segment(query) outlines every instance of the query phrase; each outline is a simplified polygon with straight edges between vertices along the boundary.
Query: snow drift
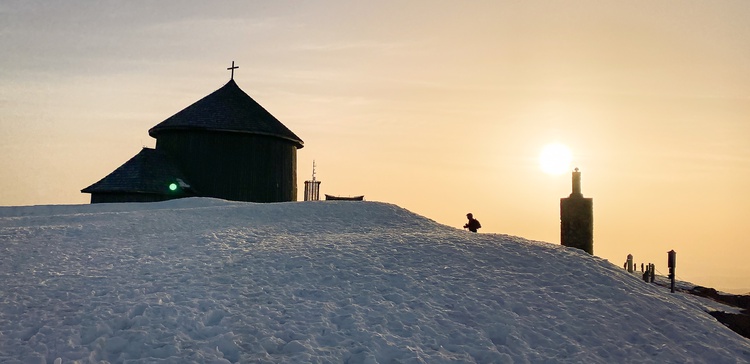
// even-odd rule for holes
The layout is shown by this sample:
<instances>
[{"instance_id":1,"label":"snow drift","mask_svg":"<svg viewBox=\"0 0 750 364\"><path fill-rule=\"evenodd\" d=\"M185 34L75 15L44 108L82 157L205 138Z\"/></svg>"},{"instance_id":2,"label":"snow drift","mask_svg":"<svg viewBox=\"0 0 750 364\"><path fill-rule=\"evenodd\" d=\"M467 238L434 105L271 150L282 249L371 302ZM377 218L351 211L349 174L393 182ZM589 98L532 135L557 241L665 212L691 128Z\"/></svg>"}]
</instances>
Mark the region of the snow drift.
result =
<instances>
[{"instance_id":1,"label":"snow drift","mask_svg":"<svg viewBox=\"0 0 750 364\"><path fill-rule=\"evenodd\" d=\"M648 284L608 262L573 249L504 235L475 234L440 224L390 204L370 202L306 202L267 204L238 203L198 198L156 203L18 207L0 207L0 363L142 362L197 363L527 363L695 362L732 363L750 361L750 342L721 325L705 312L707 302Z\"/></svg>"}]
</instances>

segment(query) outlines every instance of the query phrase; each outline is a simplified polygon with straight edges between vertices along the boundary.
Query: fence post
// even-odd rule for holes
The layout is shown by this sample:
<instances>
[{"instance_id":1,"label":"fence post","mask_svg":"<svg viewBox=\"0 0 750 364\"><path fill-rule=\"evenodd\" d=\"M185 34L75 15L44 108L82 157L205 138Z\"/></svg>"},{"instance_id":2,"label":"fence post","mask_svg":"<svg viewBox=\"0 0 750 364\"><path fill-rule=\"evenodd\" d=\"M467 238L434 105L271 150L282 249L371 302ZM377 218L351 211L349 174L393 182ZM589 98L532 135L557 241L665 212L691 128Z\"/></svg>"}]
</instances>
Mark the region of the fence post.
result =
<instances>
[{"instance_id":1,"label":"fence post","mask_svg":"<svg viewBox=\"0 0 750 364\"><path fill-rule=\"evenodd\" d=\"M649 264L650 268L650 282L653 283L654 283L655 279L655 264L651 263Z\"/></svg>"},{"instance_id":2,"label":"fence post","mask_svg":"<svg viewBox=\"0 0 750 364\"><path fill-rule=\"evenodd\" d=\"M668 262L669 274L669 278L671 282L671 293L675 293L675 279L676 257L676 253L673 249L668 252Z\"/></svg>"}]
</instances>

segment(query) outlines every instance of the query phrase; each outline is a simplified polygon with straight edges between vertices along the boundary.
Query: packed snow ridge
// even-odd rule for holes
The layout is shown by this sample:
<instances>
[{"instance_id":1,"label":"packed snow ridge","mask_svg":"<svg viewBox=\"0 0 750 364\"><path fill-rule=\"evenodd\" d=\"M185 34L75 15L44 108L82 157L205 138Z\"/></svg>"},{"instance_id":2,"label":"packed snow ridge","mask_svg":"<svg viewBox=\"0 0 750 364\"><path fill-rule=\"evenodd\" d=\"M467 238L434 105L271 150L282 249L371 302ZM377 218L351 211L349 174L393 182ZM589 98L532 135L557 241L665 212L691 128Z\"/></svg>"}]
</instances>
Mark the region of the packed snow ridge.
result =
<instances>
[{"instance_id":1,"label":"packed snow ridge","mask_svg":"<svg viewBox=\"0 0 750 364\"><path fill-rule=\"evenodd\" d=\"M0 208L0 363L540 363L687 362L724 363L750 362L750 342L727 328L706 313L712 303L693 296L675 293L641 280L609 262L575 249L498 234L476 234L443 225L390 204L371 202L305 202L258 204L194 198L158 203L15 207Z\"/></svg>"}]
</instances>

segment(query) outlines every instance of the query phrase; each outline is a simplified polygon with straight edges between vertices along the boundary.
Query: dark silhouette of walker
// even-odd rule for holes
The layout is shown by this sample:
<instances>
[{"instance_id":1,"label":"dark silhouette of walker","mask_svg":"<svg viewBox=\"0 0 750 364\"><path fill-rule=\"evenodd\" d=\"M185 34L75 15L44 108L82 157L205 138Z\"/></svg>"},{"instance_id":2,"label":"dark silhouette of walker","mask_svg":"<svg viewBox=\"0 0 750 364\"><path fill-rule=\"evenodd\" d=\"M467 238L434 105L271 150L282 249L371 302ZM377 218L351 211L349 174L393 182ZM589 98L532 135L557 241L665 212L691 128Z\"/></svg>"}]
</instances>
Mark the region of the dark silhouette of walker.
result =
<instances>
[{"instance_id":1,"label":"dark silhouette of walker","mask_svg":"<svg viewBox=\"0 0 750 364\"><path fill-rule=\"evenodd\" d=\"M577 167L572 173L572 191L568 198L561 198L560 203L561 235L561 244L568 247L580 248L593 256L593 203L592 198L584 198L581 192L581 174Z\"/></svg>"},{"instance_id":2,"label":"dark silhouette of walker","mask_svg":"<svg viewBox=\"0 0 750 364\"><path fill-rule=\"evenodd\" d=\"M466 214L468 220L467 224L464 225L464 228L467 229L472 232L476 233L479 228L481 228L481 224L480 223L477 219L473 218L473 214L471 213L467 213L467 216Z\"/></svg>"}]
</instances>

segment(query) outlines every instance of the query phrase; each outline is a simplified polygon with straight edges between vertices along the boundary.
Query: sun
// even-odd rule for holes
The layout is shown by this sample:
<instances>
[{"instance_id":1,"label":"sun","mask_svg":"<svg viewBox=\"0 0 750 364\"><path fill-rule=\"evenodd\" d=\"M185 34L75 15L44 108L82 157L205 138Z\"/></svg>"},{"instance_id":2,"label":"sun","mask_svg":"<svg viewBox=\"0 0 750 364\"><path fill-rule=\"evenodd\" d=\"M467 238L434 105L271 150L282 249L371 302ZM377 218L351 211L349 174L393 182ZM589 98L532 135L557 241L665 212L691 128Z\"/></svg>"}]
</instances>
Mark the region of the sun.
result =
<instances>
[{"instance_id":1,"label":"sun","mask_svg":"<svg viewBox=\"0 0 750 364\"><path fill-rule=\"evenodd\" d=\"M572 160L572 153L569 148L562 144L556 143L545 145L540 154L539 159L540 167L543 172L553 175L559 175L569 171Z\"/></svg>"}]
</instances>

